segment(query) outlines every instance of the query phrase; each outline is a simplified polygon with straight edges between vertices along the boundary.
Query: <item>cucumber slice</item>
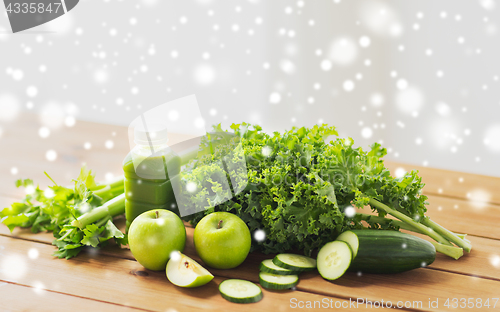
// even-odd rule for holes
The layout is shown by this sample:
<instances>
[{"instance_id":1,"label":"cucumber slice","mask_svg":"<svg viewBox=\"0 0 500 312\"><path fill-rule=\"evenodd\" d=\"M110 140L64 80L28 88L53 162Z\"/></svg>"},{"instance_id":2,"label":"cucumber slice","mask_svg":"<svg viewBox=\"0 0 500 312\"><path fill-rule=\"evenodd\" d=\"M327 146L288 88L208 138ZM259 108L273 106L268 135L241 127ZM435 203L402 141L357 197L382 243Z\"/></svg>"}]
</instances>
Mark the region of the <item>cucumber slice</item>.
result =
<instances>
[{"instance_id":1,"label":"cucumber slice","mask_svg":"<svg viewBox=\"0 0 500 312\"><path fill-rule=\"evenodd\" d=\"M301 272L308 271L312 270L316 268L316 260L302 255L292 254L279 254L271 261L278 266L290 270L297 272L295 273Z\"/></svg>"},{"instance_id":2,"label":"cucumber slice","mask_svg":"<svg viewBox=\"0 0 500 312\"><path fill-rule=\"evenodd\" d=\"M320 250L317 258L318 270L321 276L325 279L329 280L333 280L337 279L343 275L346 271L350 265L352 258L352 252L347 242L341 241L334 241L324 245Z\"/></svg>"},{"instance_id":3,"label":"cucumber slice","mask_svg":"<svg viewBox=\"0 0 500 312\"><path fill-rule=\"evenodd\" d=\"M219 288L222 297L231 302L238 303L252 303L260 301L263 297L262 291L260 287L253 283L248 281L237 279L228 279L220 283Z\"/></svg>"},{"instance_id":4,"label":"cucumber slice","mask_svg":"<svg viewBox=\"0 0 500 312\"><path fill-rule=\"evenodd\" d=\"M298 282L298 275L277 275L264 272L260 272L259 277L259 283L264 287L268 289L288 289L294 287Z\"/></svg>"},{"instance_id":5,"label":"cucumber slice","mask_svg":"<svg viewBox=\"0 0 500 312\"><path fill-rule=\"evenodd\" d=\"M267 259L263 261L262 261L259 267L260 271L277 275L292 275L296 274L296 272L286 269L283 268L278 266L273 263L272 259Z\"/></svg>"},{"instance_id":6,"label":"cucumber slice","mask_svg":"<svg viewBox=\"0 0 500 312\"><path fill-rule=\"evenodd\" d=\"M339 235L336 240L347 242L350 247L352 251L353 255L353 259L355 258L358 252L359 246L359 241L358 237L354 232L350 231L346 231Z\"/></svg>"}]
</instances>

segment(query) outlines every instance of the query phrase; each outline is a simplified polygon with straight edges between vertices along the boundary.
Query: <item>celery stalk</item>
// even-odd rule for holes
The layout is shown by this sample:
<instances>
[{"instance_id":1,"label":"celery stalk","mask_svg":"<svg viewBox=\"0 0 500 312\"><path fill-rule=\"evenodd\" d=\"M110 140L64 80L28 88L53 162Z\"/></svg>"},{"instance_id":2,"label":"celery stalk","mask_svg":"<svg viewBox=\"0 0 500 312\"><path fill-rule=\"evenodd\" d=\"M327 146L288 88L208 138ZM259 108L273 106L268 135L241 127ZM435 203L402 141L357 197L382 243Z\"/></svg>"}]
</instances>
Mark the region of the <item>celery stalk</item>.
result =
<instances>
[{"instance_id":1,"label":"celery stalk","mask_svg":"<svg viewBox=\"0 0 500 312\"><path fill-rule=\"evenodd\" d=\"M374 199L370 199L369 203L374 206L397 218L402 221L406 223L420 231L424 234L430 237L436 241L445 245L451 245L450 242L433 229L426 226L413 220L413 219L406 215Z\"/></svg>"},{"instance_id":2,"label":"celery stalk","mask_svg":"<svg viewBox=\"0 0 500 312\"><path fill-rule=\"evenodd\" d=\"M75 220L72 221L71 225L79 228L84 229L88 225L93 223L108 216L113 217L125 213L125 194L122 194L110 200L101 206L94 209L82 215Z\"/></svg>"}]
</instances>

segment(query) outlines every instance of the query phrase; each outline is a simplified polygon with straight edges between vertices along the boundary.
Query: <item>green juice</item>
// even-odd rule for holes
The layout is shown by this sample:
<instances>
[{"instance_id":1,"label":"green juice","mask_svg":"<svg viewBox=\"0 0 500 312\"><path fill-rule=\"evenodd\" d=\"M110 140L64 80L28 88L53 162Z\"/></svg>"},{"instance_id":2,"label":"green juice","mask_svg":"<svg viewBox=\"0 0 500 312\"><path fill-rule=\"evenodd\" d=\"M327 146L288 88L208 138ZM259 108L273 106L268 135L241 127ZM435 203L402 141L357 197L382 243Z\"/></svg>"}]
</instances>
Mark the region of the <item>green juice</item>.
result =
<instances>
[{"instance_id":1,"label":"green juice","mask_svg":"<svg viewBox=\"0 0 500 312\"><path fill-rule=\"evenodd\" d=\"M182 143L187 146L179 156L167 145L167 129L161 125L150 124L149 129L139 126L134 129L134 141L136 145L125 158L123 162L125 197L126 231L134 219L143 212L155 209L165 209L170 210L179 215L179 210L174 193L173 182L178 191L180 180L181 166L186 164L191 160L203 155L212 154L218 148L229 148L234 138L234 134L224 132L207 135L206 142L200 142L200 137L195 137Z\"/></svg>"},{"instance_id":2,"label":"green juice","mask_svg":"<svg viewBox=\"0 0 500 312\"><path fill-rule=\"evenodd\" d=\"M131 151L124 160L123 164L123 168L125 179L125 196L126 230L137 216L146 211L154 209L166 209L178 213L177 205L169 176L175 176L179 174L181 165L180 158L167 147L161 149L150 156L150 147L146 146L138 146Z\"/></svg>"}]
</instances>

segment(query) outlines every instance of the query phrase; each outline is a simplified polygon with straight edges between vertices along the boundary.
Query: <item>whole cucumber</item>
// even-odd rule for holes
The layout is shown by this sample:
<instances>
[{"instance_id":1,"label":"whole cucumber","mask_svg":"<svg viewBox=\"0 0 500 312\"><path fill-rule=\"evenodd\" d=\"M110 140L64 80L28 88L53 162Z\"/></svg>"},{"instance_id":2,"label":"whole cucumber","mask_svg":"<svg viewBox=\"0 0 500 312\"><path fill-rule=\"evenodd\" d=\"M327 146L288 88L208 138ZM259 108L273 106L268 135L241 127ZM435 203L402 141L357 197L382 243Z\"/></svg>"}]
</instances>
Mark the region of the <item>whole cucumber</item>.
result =
<instances>
[{"instance_id":1,"label":"whole cucumber","mask_svg":"<svg viewBox=\"0 0 500 312\"><path fill-rule=\"evenodd\" d=\"M352 261L348 270L357 272L368 273L398 273L430 265L435 260L436 254L435 248L430 242L415 236L397 231L387 230L352 230L358 239L359 245L356 256Z\"/></svg>"}]
</instances>

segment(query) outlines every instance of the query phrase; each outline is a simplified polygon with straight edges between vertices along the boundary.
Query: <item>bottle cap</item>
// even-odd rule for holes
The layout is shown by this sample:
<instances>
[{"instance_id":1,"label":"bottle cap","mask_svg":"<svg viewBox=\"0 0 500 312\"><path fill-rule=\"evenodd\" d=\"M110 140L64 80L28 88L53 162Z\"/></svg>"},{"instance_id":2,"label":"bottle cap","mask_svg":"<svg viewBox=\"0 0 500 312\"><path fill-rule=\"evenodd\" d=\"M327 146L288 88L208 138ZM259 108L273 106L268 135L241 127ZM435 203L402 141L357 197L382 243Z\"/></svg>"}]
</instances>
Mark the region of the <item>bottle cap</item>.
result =
<instances>
[{"instance_id":1,"label":"bottle cap","mask_svg":"<svg viewBox=\"0 0 500 312\"><path fill-rule=\"evenodd\" d=\"M137 125L134 129L134 142L139 145L157 145L166 144L168 141L168 133L166 125L153 123L149 123L146 125Z\"/></svg>"}]
</instances>

